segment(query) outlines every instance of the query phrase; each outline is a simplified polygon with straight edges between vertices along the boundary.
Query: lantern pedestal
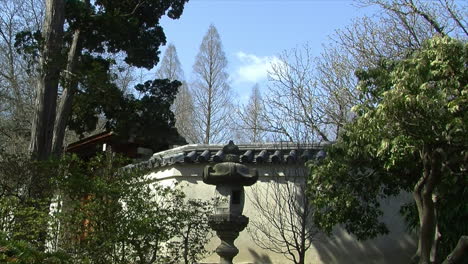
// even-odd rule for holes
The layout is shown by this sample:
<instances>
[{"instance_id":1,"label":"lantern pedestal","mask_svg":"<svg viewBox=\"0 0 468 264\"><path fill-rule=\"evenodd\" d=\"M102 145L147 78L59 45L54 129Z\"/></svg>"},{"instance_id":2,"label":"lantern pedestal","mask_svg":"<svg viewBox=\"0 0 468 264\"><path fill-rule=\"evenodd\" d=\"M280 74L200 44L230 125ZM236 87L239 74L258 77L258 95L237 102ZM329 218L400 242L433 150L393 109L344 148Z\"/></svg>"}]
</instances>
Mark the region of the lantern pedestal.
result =
<instances>
[{"instance_id":1,"label":"lantern pedestal","mask_svg":"<svg viewBox=\"0 0 468 264\"><path fill-rule=\"evenodd\" d=\"M221 241L220 245L216 248L216 252L220 257L220 264L232 264L233 258L240 252L234 244L234 240L238 237L240 232L245 229L249 221L248 217L242 215L222 214L217 215L213 215L209 217L209 223L210 227L214 230Z\"/></svg>"}]
</instances>

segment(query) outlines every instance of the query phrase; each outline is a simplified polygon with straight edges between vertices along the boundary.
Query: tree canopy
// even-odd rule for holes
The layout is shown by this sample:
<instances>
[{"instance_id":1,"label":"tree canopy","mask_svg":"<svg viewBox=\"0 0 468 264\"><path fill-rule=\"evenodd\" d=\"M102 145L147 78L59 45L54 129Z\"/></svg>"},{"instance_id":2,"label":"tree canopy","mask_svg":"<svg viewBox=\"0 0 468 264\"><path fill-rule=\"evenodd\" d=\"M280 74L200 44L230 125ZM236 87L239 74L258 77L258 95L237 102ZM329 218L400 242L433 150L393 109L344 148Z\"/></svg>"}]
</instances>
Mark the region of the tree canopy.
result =
<instances>
[{"instance_id":1,"label":"tree canopy","mask_svg":"<svg viewBox=\"0 0 468 264\"><path fill-rule=\"evenodd\" d=\"M329 147L326 159L318 164L311 164L312 170L309 185L314 198L312 202L317 208L316 223L329 232L336 224L343 224L346 229L361 239L371 238L388 231L380 217L383 213L379 207L382 199L399 194L404 191L413 193L415 207L406 207L407 216L411 215L409 208L416 208L415 218L420 233L418 252L421 263L429 263L430 253L434 240L442 240L441 246L453 249L460 236L468 233L465 225L448 227L448 223L461 223L468 215L468 207L459 203L468 198L465 187L468 183L466 168L468 157L467 147L468 105L468 44L446 37L435 37L425 42L421 49L398 61L383 60L378 67L357 73L362 102L354 107L355 119L345 126L336 143ZM455 192L458 196L453 200Z\"/></svg>"},{"instance_id":2,"label":"tree canopy","mask_svg":"<svg viewBox=\"0 0 468 264\"><path fill-rule=\"evenodd\" d=\"M107 123L105 127L115 129L128 125L127 121L135 118L124 113L137 113L141 116L152 107L161 115L153 122L158 122L156 134L174 134L174 117L165 107L169 107L172 103L153 104L142 98L157 97L156 101L169 99L173 100L180 82L165 83L151 80L139 87L147 87L146 91L136 88L142 99L128 96L118 89L114 81L115 77L110 68L116 63L115 57L120 56L127 65L150 69L159 62L159 46L166 44L166 37L159 21L165 15L173 19L179 18L187 0L143 1L136 0L126 1L99 1L51 0L46 2L45 18L42 31L18 33L15 46L25 55L39 58L39 72L35 116L32 129L31 149L32 155L42 159L47 157L49 152L60 153L66 128L71 118L72 124L71 128L80 134L94 129L99 118L105 116ZM155 127L144 127L147 131ZM140 125L149 123L139 121ZM57 101L57 94L61 95Z\"/></svg>"},{"instance_id":3,"label":"tree canopy","mask_svg":"<svg viewBox=\"0 0 468 264\"><path fill-rule=\"evenodd\" d=\"M173 19L179 18L182 13L184 5L188 0L154 1L142 1L138 0L122 1L112 1L104 0L92 1L91 4L89 0L83 1L69 0L65 2L65 19L69 26L65 33L65 40L69 43L72 39L72 35L75 30L80 30L82 49L90 53L114 53L123 52L125 55L125 62L134 66L151 68L159 62L159 47L167 42L163 29L159 24L161 17L165 15Z\"/></svg>"},{"instance_id":4,"label":"tree canopy","mask_svg":"<svg viewBox=\"0 0 468 264\"><path fill-rule=\"evenodd\" d=\"M174 80L166 81L150 80L134 87L137 97L131 94L125 95L118 89L113 81L114 77L110 68L115 61L111 59L93 55L106 53L117 54L124 54L124 62L132 66L150 68L154 67L159 61L159 46L166 44L166 39L163 29L159 24L159 19L166 14L173 19L180 18L185 1L130 1L121 2L109 1L96 1L92 4L81 1L68 1L66 8L66 20L70 25L69 34L75 30L80 30L81 47L83 51L79 72L83 73L76 100L72 107L75 113L72 117L73 128L78 132L90 131L94 129L99 115L104 115L107 120L105 128L114 130L120 135L128 137L132 132L135 136L144 138L154 143L152 147L156 150L167 141L178 141L177 133L174 127L174 116L169 109L181 83ZM163 135L176 135L173 137L163 137Z\"/></svg>"}]
</instances>

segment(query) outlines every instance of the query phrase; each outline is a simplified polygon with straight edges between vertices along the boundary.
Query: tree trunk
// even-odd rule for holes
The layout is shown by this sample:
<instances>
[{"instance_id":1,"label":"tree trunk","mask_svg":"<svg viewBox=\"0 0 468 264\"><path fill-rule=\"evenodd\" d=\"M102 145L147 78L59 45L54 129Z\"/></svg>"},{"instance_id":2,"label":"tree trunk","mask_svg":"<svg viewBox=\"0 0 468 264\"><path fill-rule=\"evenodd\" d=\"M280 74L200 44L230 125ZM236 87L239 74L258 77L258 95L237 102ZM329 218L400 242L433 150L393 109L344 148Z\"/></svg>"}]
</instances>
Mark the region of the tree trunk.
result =
<instances>
[{"instance_id":1,"label":"tree trunk","mask_svg":"<svg viewBox=\"0 0 468 264\"><path fill-rule=\"evenodd\" d=\"M421 254L420 264L431 264L430 258L431 254L431 250L433 245L435 233L435 210L434 206L430 193L425 193L423 196L424 207L423 210L423 219L420 232Z\"/></svg>"},{"instance_id":2,"label":"tree trunk","mask_svg":"<svg viewBox=\"0 0 468 264\"><path fill-rule=\"evenodd\" d=\"M208 86L208 102L207 109L206 124L205 139L203 143L205 144L209 144L210 142L211 123L212 113L212 88L210 83Z\"/></svg>"},{"instance_id":3,"label":"tree trunk","mask_svg":"<svg viewBox=\"0 0 468 264\"><path fill-rule=\"evenodd\" d=\"M459 263L464 259L466 259L468 251L468 236L464 235L459 240L454 250L450 253L442 264L454 264Z\"/></svg>"},{"instance_id":4,"label":"tree trunk","mask_svg":"<svg viewBox=\"0 0 468 264\"><path fill-rule=\"evenodd\" d=\"M422 196L421 192L425 182L426 177L424 176L419 179L419 180L416 184L413 191L413 197L415 201L416 206L417 206L419 222L419 226L423 225L422 224L423 214L423 209ZM415 254L412 258L412 263L419 263L421 252L421 239L419 239L418 242L418 246L417 250Z\"/></svg>"},{"instance_id":5,"label":"tree trunk","mask_svg":"<svg viewBox=\"0 0 468 264\"><path fill-rule=\"evenodd\" d=\"M58 156L62 153L63 143L67 122L70 116L72 107L72 101L78 85L78 80L75 75L78 58L81 53L80 36L80 30L75 30L72 43L68 54L66 70L65 75L65 83L63 92L57 112L54 130L52 150L54 155Z\"/></svg>"},{"instance_id":6,"label":"tree trunk","mask_svg":"<svg viewBox=\"0 0 468 264\"><path fill-rule=\"evenodd\" d=\"M298 264L305 264L305 251L300 251L299 254L299 260Z\"/></svg>"},{"instance_id":7,"label":"tree trunk","mask_svg":"<svg viewBox=\"0 0 468 264\"><path fill-rule=\"evenodd\" d=\"M305 255L307 250L306 246L306 242L307 238L306 235L307 223L307 219L306 219L308 214L307 212L308 208L307 205L307 201L304 201L304 210L300 217L301 221L300 239L299 258L299 264L305 264Z\"/></svg>"},{"instance_id":8,"label":"tree trunk","mask_svg":"<svg viewBox=\"0 0 468 264\"><path fill-rule=\"evenodd\" d=\"M33 158L39 160L44 160L48 158L51 152L54 125L55 119L58 87L60 71L61 50L63 39L64 13L64 0L46 0L46 11L43 29L43 48L40 60L39 73L36 90L35 111L31 131L30 153Z\"/></svg>"},{"instance_id":9,"label":"tree trunk","mask_svg":"<svg viewBox=\"0 0 468 264\"><path fill-rule=\"evenodd\" d=\"M431 151L428 147L424 147L423 154L423 172L425 180L424 188L422 194L422 219L420 219L421 226L420 227L420 235L419 240L420 246L420 264L431 264L431 250L433 246L436 232L436 213L433 198L433 193L440 178L440 154L437 149Z\"/></svg>"},{"instance_id":10,"label":"tree trunk","mask_svg":"<svg viewBox=\"0 0 468 264\"><path fill-rule=\"evenodd\" d=\"M433 263L441 263L439 254L437 253L438 248L441 238L441 236L438 224L438 212L436 208L435 210L435 226L434 241L432 247L430 256L432 264ZM434 194L433 199L435 206L437 209L437 198Z\"/></svg>"},{"instance_id":11,"label":"tree trunk","mask_svg":"<svg viewBox=\"0 0 468 264\"><path fill-rule=\"evenodd\" d=\"M187 232L187 236L185 237L184 238L184 249L183 254L184 262L185 264L189 264L189 233L190 227Z\"/></svg>"},{"instance_id":12,"label":"tree trunk","mask_svg":"<svg viewBox=\"0 0 468 264\"><path fill-rule=\"evenodd\" d=\"M35 110L31 130L31 139L29 149L32 158L41 161L48 159L51 153L54 123L56 111L57 95L61 64L61 51L63 39L64 13L64 0L46 0L46 11L42 34L43 40L43 47L39 64L39 71L36 88ZM47 213L49 208L47 203L43 203L51 196L51 190L49 174L35 170L32 175L29 194L32 199L30 204L39 212L43 212ZM38 249L44 252L47 233L47 225L39 232L38 241Z\"/></svg>"}]
</instances>

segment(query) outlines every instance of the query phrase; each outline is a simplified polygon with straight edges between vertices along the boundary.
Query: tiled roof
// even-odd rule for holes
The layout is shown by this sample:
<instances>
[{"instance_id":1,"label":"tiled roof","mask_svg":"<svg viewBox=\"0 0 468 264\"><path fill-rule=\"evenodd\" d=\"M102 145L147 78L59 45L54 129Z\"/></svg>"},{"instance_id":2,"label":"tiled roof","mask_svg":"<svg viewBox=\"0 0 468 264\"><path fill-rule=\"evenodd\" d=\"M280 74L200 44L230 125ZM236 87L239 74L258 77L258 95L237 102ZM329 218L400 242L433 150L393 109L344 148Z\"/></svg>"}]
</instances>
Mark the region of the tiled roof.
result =
<instances>
[{"instance_id":1,"label":"tiled roof","mask_svg":"<svg viewBox=\"0 0 468 264\"><path fill-rule=\"evenodd\" d=\"M270 163L277 164L289 164L302 163L306 161L323 158L325 155L323 148L325 144L304 144L282 143L258 143L254 144L242 144L238 145L240 154L238 162L245 164L266 164ZM136 165L150 168L163 167L178 164L206 164L223 162L226 154L222 152L225 145L217 144L191 144L156 153L147 161Z\"/></svg>"}]
</instances>

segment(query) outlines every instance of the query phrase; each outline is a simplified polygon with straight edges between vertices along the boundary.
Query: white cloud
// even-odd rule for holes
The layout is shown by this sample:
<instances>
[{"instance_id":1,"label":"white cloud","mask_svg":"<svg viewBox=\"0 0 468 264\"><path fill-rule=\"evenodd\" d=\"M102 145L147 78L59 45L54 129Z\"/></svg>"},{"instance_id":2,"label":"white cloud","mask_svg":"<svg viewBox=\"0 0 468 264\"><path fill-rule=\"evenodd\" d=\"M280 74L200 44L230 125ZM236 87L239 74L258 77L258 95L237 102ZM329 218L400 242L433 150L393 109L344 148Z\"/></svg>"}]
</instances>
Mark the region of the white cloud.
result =
<instances>
[{"instance_id":1,"label":"white cloud","mask_svg":"<svg viewBox=\"0 0 468 264\"><path fill-rule=\"evenodd\" d=\"M271 68L271 64L279 62L278 58L274 56L270 56L260 57L253 54L248 54L244 52L240 51L236 53L236 56L240 62L240 65L236 71L234 77L234 82L242 82L255 83L263 81L267 79L267 73Z\"/></svg>"}]
</instances>

